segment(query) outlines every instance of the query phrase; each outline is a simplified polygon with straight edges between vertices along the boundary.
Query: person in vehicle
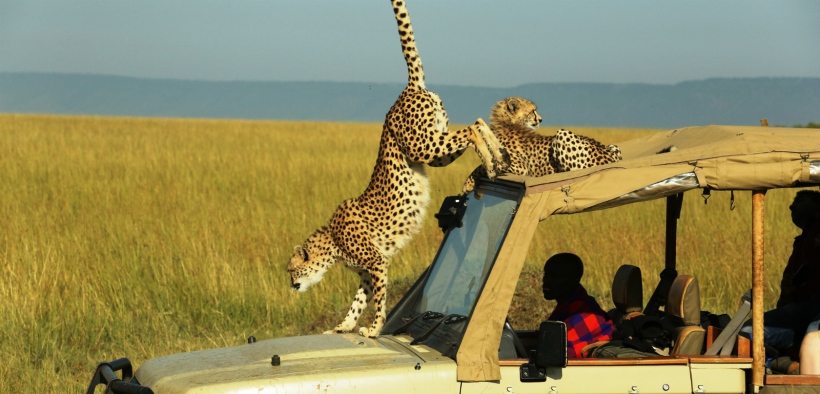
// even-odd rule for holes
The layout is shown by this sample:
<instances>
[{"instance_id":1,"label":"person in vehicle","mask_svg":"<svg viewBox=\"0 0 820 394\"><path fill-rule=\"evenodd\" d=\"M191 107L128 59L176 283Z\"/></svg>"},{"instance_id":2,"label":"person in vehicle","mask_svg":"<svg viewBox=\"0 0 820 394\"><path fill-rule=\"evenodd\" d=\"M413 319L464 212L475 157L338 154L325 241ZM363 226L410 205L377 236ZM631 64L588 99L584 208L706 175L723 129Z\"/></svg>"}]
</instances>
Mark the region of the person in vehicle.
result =
<instances>
[{"instance_id":1,"label":"person in vehicle","mask_svg":"<svg viewBox=\"0 0 820 394\"><path fill-rule=\"evenodd\" d=\"M551 257L545 262L542 288L544 299L549 300L556 300L557 304L547 320L562 321L567 325L568 358L580 358L582 349L589 344L612 339L613 324L595 299L591 297L580 283L584 270L582 261L578 256L571 253L559 253Z\"/></svg>"},{"instance_id":2,"label":"person in vehicle","mask_svg":"<svg viewBox=\"0 0 820 394\"><path fill-rule=\"evenodd\" d=\"M820 285L820 218L820 191L810 190L800 190L790 206L792 222L803 231L794 241L792 253L783 272L781 283L781 292L776 308L764 313L764 343L777 349L786 354L793 353L799 348L799 374L820 375ZM777 359L770 365L772 369L784 373L798 372L796 364L791 364L790 360ZM744 325L742 332L751 334L751 321Z\"/></svg>"}]
</instances>

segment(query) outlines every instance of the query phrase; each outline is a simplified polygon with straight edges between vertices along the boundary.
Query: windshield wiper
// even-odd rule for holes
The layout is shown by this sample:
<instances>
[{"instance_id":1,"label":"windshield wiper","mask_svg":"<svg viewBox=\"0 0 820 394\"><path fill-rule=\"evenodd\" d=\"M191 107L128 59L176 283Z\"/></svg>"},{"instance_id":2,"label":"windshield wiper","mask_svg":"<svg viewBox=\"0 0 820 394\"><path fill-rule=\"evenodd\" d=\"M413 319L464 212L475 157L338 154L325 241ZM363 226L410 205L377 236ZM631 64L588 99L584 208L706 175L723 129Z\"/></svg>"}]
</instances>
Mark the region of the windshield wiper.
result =
<instances>
[{"instance_id":1,"label":"windshield wiper","mask_svg":"<svg viewBox=\"0 0 820 394\"><path fill-rule=\"evenodd\" d=\"M408 328L416 321L420 318L425 319L423 320L436 319L440 318L444 316L442 313L433 311L426 311L414 317L398 328L392 332L393 336L405 333Z\"/></svg>"},{"instance_id":2,"label":"windshield wiper","mask_svg":"<svg viewBox=\"0 0 820 394\"><path fill-rule=\"evenodd\" d=\"M410 345L415 345L427 339L438 327L442 322L446 325L465 320L467 319L467 316L456 314L451 314L444 317L435 324L429 329L420 336L411 341Z\"/></svg>"}]
</instances>

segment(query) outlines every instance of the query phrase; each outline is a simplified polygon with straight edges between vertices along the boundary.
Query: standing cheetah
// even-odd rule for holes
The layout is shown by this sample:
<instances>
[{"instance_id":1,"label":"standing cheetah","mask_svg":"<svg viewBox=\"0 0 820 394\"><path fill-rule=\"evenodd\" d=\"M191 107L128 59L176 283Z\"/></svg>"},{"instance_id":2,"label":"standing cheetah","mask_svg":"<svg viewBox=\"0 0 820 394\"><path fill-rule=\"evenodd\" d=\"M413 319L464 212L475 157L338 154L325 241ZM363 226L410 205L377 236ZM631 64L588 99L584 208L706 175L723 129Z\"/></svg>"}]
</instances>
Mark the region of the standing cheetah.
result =
<instances>
[{"instance_id":1,"label":"standing cheetah","mask_svg":"<svg viewBox=\"0 0 820 394\"><path fill-rule=\"evenodd\" d=\"M426 89L421 61L416 48L413 31L404 0L391 0L408 70L408 84L386 115L377 161L369 185L361 196L344 201L333 215L329 223L316 231L300 246L296 246L287 268L290 275L292 288L301 291L320 281L328 268L339 260L360 276L360 286L345 319L328 333L343 333L353 331L364 308L371 303L376 307L375 319L369 328L361 327L359 333L370 338L378 336L386 318L386 290L389 259L419 230L430 198L428 180L424 165L445 166L460 156L465 149L471 146L477 151L488 174L494 178L496 164L503 161L500 144L481 118L472 125L462 130L449 130L448 116L438 95Z\"/></svg>"}]
</instances>

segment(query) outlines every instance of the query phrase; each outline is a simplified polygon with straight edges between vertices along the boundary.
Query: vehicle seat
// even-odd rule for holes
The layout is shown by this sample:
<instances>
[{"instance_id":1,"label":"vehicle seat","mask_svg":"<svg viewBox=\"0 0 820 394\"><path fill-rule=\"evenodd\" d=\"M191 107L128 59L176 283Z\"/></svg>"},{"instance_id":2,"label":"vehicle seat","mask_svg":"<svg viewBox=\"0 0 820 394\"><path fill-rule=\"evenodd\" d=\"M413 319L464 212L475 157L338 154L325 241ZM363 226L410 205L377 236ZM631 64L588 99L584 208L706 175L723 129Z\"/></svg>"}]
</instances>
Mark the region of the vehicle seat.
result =
<instances>
[{"instance_id":1,"label":"vehicle seat","mask_svg":"<svg viewBox=\"0 0 820 394\"><path fill-rule=\"evenodd\" d=\"M640 267L624 264L619 267L613 279L611 290L612 300L615 307L607 312L610 319L615 325L617 330L623 321L642 315L643 304L642 280ZM590 357L594 353L596 349L610 342L608 339L590 344L584 347L581 352L586 357Z\"/></svg>"},{"instance_id":2,"label":"vehicle seat","mask_svg":"<svg viewBox=\"0 0 820 394\"><path fill-rule=\"evenodd\" d=\"M520 339L511 325L508 318L507 319L502 330L501 341L499 349L499 359L524 359L528 358L527 351Z\"/></svg>"},{"instance_id":3,"label":"vehicle seat","mask_svg":"<svg viewBox=\"0 0 820 394\"><path fill-rule=\"evenodd\" d=\"M641 271L639 267L631 265L625 264L620 266L615 275L611 286L612 300L615 307L607 313L616 325L625 319L629 319L642 313L643 307L643 296Z\"/></svg>"},{"instance_id":4,"label":"vehicle seat","mask_svg":"<svg viewBox=\"0 0 820 394\"><path fill-rule=\"evenodd\" d=\"M700 307L699 286L696 278L689 275L680 275L673 281L668 297L665 312L673 317L675 328L675 339L669 355L699 355L702 350L706 332L700 325Z\"/></svg>"}]
</instances>

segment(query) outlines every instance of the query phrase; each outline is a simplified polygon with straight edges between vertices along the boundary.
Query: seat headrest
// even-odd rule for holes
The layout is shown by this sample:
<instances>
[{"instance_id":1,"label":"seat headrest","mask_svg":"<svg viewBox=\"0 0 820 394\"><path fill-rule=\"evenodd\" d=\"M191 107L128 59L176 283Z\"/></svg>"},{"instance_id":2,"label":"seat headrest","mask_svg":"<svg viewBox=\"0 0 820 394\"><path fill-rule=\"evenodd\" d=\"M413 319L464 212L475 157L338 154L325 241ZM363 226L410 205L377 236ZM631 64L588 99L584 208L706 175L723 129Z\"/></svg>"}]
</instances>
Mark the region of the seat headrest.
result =
<instances>
[{"instance_id":1,"label":"seat headrest","mask_svg":"<svg viewBox=\"0 0 820 394\"><path fill-rule=\"evenodd\" d=\"M676 316L682 319L685 325L690 326L700 325L700 309L699 286L696 278L689 275L680 275L674 281L670 289L665 310L667 314Z\"/></svg>"},{"instance_id":2,"label":"seat headrest","mask_svg":"<svg viewBox=\"0 0 820 394\"><path fill-rule=\"evenodd\" d=\"M632 265L622 265L617 271L614 277L612 285L612 300L617 310L624 314L635 312L641 312L643 309L643 297L641 272L640 268Z\"/></svg>"}]
</instances>

